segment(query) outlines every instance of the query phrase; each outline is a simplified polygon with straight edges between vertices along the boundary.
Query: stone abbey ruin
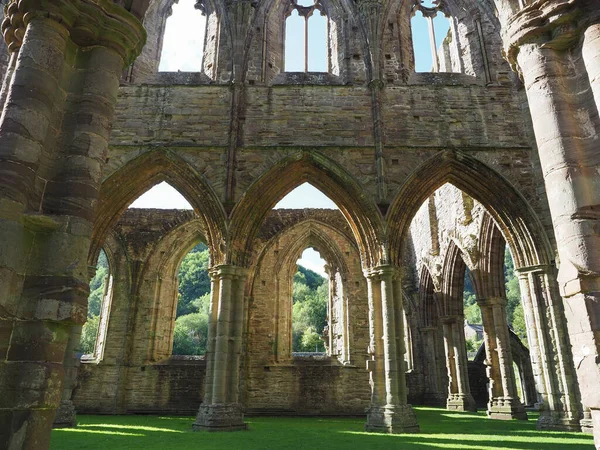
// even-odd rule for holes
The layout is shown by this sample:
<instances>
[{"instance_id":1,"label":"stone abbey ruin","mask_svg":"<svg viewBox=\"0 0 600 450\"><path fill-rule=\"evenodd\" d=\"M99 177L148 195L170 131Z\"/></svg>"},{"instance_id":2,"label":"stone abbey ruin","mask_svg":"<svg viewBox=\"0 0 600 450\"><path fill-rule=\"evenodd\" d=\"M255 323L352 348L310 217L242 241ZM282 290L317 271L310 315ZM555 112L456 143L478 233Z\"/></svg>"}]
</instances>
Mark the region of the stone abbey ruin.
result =
<instances>
[{"instance_id":1,"label":"stone abbey ruin","mask_svg":"<svg viewBox=\"0 0 600 450\"><path fill-rule=\"evenodd\" d=\"M600 4L599 0L318 0L201 0L195 5L205 16L202 66L195 72L159 72L164 30L175 0L9 0L4 4L0 133L0 449L47 449L52 426L74 426L76 413L196 413L195 430L245 429L243 414L366 415L366 430L390 433L414 432L420 429L411 404L439 405L456 411L477 407L465 345L463 298L465 272L470 275L483 323L483 388L490 419L526 419L525 404L540 409L539 429L592 431L600 448ZM299 255L311 246L327 261L329 295L325 354L295 356L291 347L291 286ZM210 251L211 297L205 358L172 356L179 265L187 252L202 241ZM305 49L303 71L285 71L286 18L319 16L326 24L326 70L312 72ZM76 350L87 315L89 287L101 251L107 255L109 274L94 352L81 360ZM451 28L439 46L432 40L432 70L416 72L411 20L416 14L447 17ZM508 246L519 282L530 354L516 344L507 322L503 258ZM127 209L138 196L163 180L179 190L194 210ZM280 198L307 181L337 203L339 210L272 210Z\"/></svg>"}]
</instances>

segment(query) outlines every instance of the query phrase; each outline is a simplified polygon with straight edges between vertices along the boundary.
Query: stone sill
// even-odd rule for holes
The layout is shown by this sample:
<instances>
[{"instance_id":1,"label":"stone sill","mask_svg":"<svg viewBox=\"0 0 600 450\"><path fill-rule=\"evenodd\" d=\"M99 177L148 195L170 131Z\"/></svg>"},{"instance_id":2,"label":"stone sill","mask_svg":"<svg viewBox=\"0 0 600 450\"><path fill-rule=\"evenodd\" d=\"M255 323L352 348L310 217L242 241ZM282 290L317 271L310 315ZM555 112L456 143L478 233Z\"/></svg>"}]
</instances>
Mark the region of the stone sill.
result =
<instances>
[{"instance_id":1,"label":"stone sill","mask_svg":"<svg viewBox=\"0 0 600 450\"><path fill-rule=\"evenodd\" d=\"M188 85L192 86L197 85L205 85L212 84L213 80L209 76L202 72L179 72L158 72L152 77L144 80L142 84L153 85Z\"/></svg>"},{"instance_id":2,"label":"stone sill","mask_svg":"<svg viewBox=\"0 0 600 450\"><path fill-rule=\"evenodd\" d=\"M330 73L322 72L282 72L275 76L271 84L272 86L283 85L302 85L335 86L344 85L340 77Z\"/></svg>"},{"instance_id":3,"label":"stone sill","mask_svg":"<svg viewBox=\"0 0 600 450\"><path fill-rule=\"evenodd\" d=\"M485 86L485 80L481 78L475 77L461 73L452 73L440 72L436 73L432 72L421 72L417 73L412 73L410 76L407 84L410 85L473 85Z\"/></svg>"}]
</instances>

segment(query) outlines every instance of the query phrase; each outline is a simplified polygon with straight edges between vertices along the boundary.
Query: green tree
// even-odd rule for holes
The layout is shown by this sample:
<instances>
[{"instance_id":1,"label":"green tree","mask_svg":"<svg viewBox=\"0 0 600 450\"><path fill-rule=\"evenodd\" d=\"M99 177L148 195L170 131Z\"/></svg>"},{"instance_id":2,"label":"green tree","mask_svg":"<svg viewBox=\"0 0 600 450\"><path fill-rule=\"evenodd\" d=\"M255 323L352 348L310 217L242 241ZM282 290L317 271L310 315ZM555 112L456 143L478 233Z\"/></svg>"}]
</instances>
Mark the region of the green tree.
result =
<instances>
[{"instance_id":1,"label":"green tree","mask_svg":"<svg viewBox=\"0 0 600 450\"><path fill-rule=\"evenodd\" d=\"M107 257L104 251L101 250L97 262L95 275L90 282L90 293L88 299L88 319L100 315L101 304L103 299L104 287L108 274L109 274Z\"/></svg>"},{"instance_id":2,"label":"green tree","mask_svg":"<svg viewBox=\"0 0 600 450\"><path fill-rule=\"evenodd\" d=\"M508 247L509 246L505 246L504 267L505 283L507 302L507 321L513 330L521 340L525 346L528 346L524 313L521 301L521 293L518 279L514 271L514 263Z\"/></svg>"},{"instance_id":3,"label":"green tree","mask_svg":"<svg viewBox=\"0 0 600 450\"><path fill-rule=\"evenodd\" d=\"M324 343L321 337L327 322L327 312L329 296L329 287L324 278L314 272L299 266L302 270L297 272L294 278L293 289L292 328L292 339L293 343L292 348L293 352L312 351L325 351ZM311 285L307 285L309 278L311 281ZM320 281L316 284L315 280Z\"/></svg>"},{"instance_id":4,"label":"green tree","mask_svg":"<svg viewBox=\"0 0 600 450\"><path fill-rule=\"evenodd\" d=\"M83 354L92 354L94 353L97 334L99 326L99 316L94 316L89 318L83 326L78 351Z\"/></svg>"},{"instance_id":5,"label":"green tree","mask_svg":"<svg viewBox=\"0 0 600 450\"><path fill-rule=\"evenodd\" d=\"M175 323L174 336L173 355L204 355L206 352L208 329L208 315L201 313L191 313L177 318Z\"/></svg>"},{"instance_id":6,"label":"green tree","mask_svg":"<svg viewBox=\"0 0 600 450\"><path fill-rule=\"evenodd\" d=\"M197 312L197 309L193 306L193 301L210 292L210 279L208 273L209 255L209 251L205 244L200 243L191 250L184 258L181 263L178 274L179 280L179 285L177 311L177 317Z\"/></svg>"}]
</instances>

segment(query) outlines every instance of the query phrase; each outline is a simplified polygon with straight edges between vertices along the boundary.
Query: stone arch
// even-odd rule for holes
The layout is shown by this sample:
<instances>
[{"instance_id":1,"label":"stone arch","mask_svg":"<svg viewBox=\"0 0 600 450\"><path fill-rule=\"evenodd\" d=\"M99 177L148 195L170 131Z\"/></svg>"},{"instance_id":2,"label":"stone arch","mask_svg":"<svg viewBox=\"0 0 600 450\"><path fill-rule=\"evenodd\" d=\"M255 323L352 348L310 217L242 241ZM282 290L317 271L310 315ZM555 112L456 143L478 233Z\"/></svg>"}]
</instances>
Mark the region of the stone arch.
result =
<instances>
[{"instance_id":1,"label":"stone arch","mask_svg":"<svg viewBox=\"0 0 600 450\"><path fill-rule=\"evenodd\" d=\"M417 310L420 314L421 322L421 326L430 327L436 326L441 315L441 311L439 301L436 295L436 291L433 278L428 268L423 264L421 271L419 286L419 300L420 306Z\"/></svg>"},{"instance_id":2,"label":"stone arch","mask_svg":"<svg viewBox=\"0 0 600 450\"><path fill-rule=\"evenodd\" d=\"M200 242L206 242L203 220L194 218L180 224L161 237L160 242L147 258L144 270L144 278L148 272L160 274L161 281L156 280L157 286L151 286L147 294L154 296L150 313L139 316L136 321L139 327L146 328L145 333L138 329L137 335L151 337L148 343L146 361L158 361L171 355L173 344L173 335L177 306L177 278L181 262L191 249ZM167 283L174 283L172 286Z\"/></svg>"},{"instance_id":3,"label":"stone arch","mask_svg":"<svg viewBox=\"0 0 600 450\"><path fill-rule=\"evenodd\" d=\"M224 262L226 250L227 221L224 209L217 196L206 180L184 160L169 151L158 150L145 153L125 165L104 181L101 187L97 212L92 233L89 261L95 261L107 231L112 227L131 202L144 192L159 182L166 181L179 191L192 206L200 219L206 232L207 245L211 248L211 266Z\"/></svg>"},{"instance_id":4,"label":"stone arch","mask_svg":"<svg viewBox=\"0 0 600 450\"><path fill-rule=\"evenodd\" d=\"M252 299L257 294L262 298L247 318L249 326L256 325L257 317L264 317L266 311L267 317L272 317L270 335L274 336L271 356L278 362L290 361L292 357L292 313L293 279L297 269L296 262L306 247L312 247L317 250L328 265L326 278L329 286L327 334L323 334L330 357L337 357L340 361L347 362L351 360L351 353L357 349L353 344L352 320L349 311L351 307L348 285L358 274L362 279L362 272L358 269L355 260L358 249L352 237L339 231L325 221L308 218L286 228L269 240L252 266L248 284L249 290L248 294ZM267 296L269 303L265 303L264 287L258 282L264 269L269 275L272 288ZM350 262L342 249L347 249L346 244L350 246L353 256Z\"/></svg>"},{"instance_id":5,"label":"stone arch","mask_svg":"<svg viewBox=\"0 0 600 450\"><path fill-rule=\"evenodd\" d=\"M392 204L387 215L387 221L390 232L390 259L395 262L401 262L401 246L411 222L417 210L430 194L445 183L450 183L482 204L492 217L513 251L516 269L541 265L550 265L553 259L553 253L546 232L532 208L518 191L501 175L480 161L460 151L442 151L424 163L407 178Z\"/></svg>"},{"instance_id":6,"label":"stone arch","mask_svg":"<svg viewBox=\"0 0 600 450\"><path fill-rule=\"evenodd\" d=\"M471 273L473 284L475 291L480 293L485 298L505 298L504 259L504 251L506 243L502 234L491 217L488 213L484 213L483 220L481 226L479 240L479 256L476 270L471 269Z\"/></svg>"},{"instance_id":7,"label":"stone arch","mask_svg":"<svg viewBox=\"0 0 600 450\"><path fill-rule=\"evenodd\" d=\"M454 240L451 240L448 247L444 261L442 275L442 303L441 308L444 316L463 316L463 295L465 271L467 266L463 258L463 253Z\"/></svg>"},{"instance_id":8,"label":"stone arch","mask_svg":"<svg viewBox=\"0 0 600 450\"><path fill-rule=\"evenodd\" d=\"M350 225L359 247L363 267L370 267L382 263L388 259L384 246L384 224L380 213L375 204L367 198L358 182L339 165L318 152L311 151L296 154L277 163L247 190L232 211L231 229L232 251L228 256L234 265L247 266L251 258L252 243L268 213L279 200L296 187L307 181L330 197L335 202Z\"/></svg>"}]
</instances>

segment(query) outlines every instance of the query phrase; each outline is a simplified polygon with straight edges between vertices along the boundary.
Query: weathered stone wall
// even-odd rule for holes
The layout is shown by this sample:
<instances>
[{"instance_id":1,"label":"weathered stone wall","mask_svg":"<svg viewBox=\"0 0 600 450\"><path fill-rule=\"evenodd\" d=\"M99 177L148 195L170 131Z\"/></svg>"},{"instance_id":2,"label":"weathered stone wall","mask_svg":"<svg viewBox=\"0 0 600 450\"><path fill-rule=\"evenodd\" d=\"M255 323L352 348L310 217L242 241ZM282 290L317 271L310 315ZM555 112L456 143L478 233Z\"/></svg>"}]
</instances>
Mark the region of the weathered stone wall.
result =
<instances>
[{"instance_id":1,"label":"weathered stone wall","mask_svg":"<svg viewBox=\"0 0 600 450\"><path fill-rule=\"evenodd\" d=\"M256 241L256 264L248 283L249 315L243 361L242 396L244 406L254 413L283 412L298 414L363 414L371 395L365 364L369 335L367 293L356 244L348 224L338 210L275 210L268 217ZM84 358L80 369L78 386L74 394L74 402L80 412L97 413L190 413L196 410L202 400L206 362L200 357L171 357L177 284L177 268L184 255L199 240L203 240L202 230L192 211L130 209L125 212L110 233L104 245L109 261L113 287L104 354L97 359ZM329 330L334 344L330 357L293 357L289 345L282 356L273 352L276 329L280 339L291 339L291 280L296 270L296 261L304 249L310 246L317 247L332 269L332 275L342 287L334 298ZM286 290L278 296L277 283L287 284ZM288 252L283 268L280 256ZM278 308L288 308L278 313Z\"/></svg>"}]
</instances>

